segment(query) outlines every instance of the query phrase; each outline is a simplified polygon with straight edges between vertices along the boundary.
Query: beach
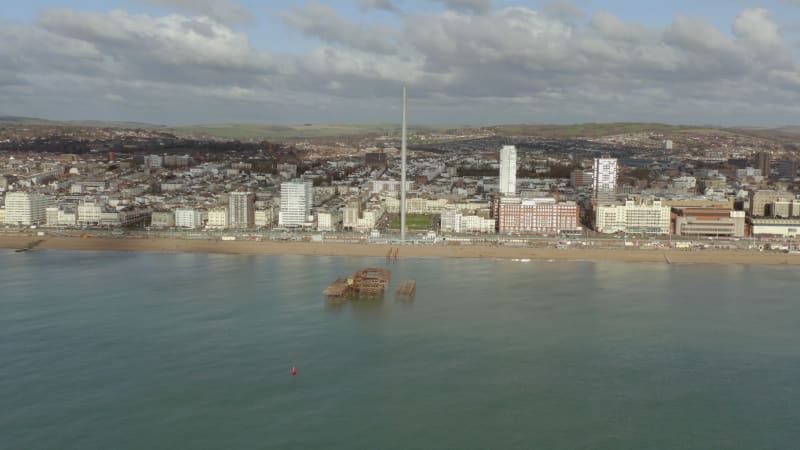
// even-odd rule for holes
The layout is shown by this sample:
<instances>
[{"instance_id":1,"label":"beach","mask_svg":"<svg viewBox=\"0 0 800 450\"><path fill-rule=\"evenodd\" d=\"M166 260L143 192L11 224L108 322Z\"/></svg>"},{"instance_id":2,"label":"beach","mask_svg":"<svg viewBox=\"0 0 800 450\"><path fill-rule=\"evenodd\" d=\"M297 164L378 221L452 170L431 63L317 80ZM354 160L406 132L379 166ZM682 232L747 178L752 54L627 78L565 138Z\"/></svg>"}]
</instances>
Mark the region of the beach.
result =
<instances>
[{"instance_id":1,"label":"beach","mask_svg":"<svg viewBox=\"0 0 800 450\"><path fill-rule=\"evenodd\" d=\"M723 264L780 265L800 265L800 254L733 250L626 249L519 247L479 245L415 245L399 246L356 243L288 242L274 241L230 241L146 238L64 237L0 236L0 248L13 249L23 248L38 240L43 239L36 249L96 251L126 251L285 255L326 256L386 257L392 249L398 249L398 258L425 258L429 257L448 258L483 258L575 261L573 260L641 262Z\"/></svg>"}]
</instances>

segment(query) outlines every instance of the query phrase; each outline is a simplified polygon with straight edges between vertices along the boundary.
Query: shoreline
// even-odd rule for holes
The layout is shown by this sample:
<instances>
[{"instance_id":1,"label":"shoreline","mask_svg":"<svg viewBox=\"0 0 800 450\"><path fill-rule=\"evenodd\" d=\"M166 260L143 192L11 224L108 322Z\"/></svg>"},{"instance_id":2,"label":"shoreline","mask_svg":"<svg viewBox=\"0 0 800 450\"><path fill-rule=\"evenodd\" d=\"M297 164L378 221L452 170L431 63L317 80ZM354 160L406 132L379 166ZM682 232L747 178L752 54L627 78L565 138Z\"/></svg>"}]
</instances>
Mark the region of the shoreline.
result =
<instances>
[{"instance_id":1,"label":"shoreline","mask_svg":"<svg viewBox=\"0 0 800 450\"><path fill-rule=\"evenodd\" d=\"M652 262L676 264L687 263L757 265L800 265L800 254L730 250L626 249L617 249L513 247L474 245L463 246L449 245L421 245L397 246L379 244L254 241L228 241L151 238L114 238L46 237L36 249L88 251L126 251L260 255L386 257L391 248L399 249L398 258L421 257L479 259L483 258L570 261L611 261L639 263ZM20 249L39 239L31 236L0 236L0 249Z\"/></svg>"}]
</instances>

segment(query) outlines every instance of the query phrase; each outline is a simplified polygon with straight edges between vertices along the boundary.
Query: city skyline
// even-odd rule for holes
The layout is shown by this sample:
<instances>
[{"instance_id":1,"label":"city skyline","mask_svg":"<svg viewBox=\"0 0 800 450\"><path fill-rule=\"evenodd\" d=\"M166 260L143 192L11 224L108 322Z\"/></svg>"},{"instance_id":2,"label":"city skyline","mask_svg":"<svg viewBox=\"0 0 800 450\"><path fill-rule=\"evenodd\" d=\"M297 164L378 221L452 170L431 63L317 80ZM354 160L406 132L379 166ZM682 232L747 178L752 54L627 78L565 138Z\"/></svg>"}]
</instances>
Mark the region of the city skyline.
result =
<instances>
[{"instance_id":1,"label":"city skyline","mask_svg":"<svg viewBox=\"0 0 800 450\"><path fill-rule=\"evenodd\" d=\"M795 125L800 95L798 39L800 6L790 0L726 2L679 2L666 5L647 5L626 1L594 1L374 0L289 2L281 0L264 6L251 1L211 0L192 2L177 0L83 1L43 0L12 5L0 13L0 51L6 56L0 66L0 115L29 116L56 119L108 119L170 124L211 123L354 123L399 121L398 93L403 83L408 84L416 123L444 124L559 123L633 121L734 125Z\"/></svg>"}]
</instances>

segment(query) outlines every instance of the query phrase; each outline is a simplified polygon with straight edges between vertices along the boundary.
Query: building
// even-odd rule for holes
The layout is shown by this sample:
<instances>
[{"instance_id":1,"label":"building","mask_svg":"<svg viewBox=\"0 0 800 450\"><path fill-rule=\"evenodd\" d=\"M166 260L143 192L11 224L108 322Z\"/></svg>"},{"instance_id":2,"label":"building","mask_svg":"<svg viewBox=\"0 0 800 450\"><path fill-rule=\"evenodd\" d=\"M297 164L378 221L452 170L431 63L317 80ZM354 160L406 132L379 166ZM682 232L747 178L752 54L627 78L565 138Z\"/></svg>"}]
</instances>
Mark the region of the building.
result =
<instances>
[{"instance_id":1,"label":"building","mask_svg":"<svg viewBox=\"0 0 800 450\"><path fill-rule=\"evenodd\" d=\"M146 155L143 162L145 167L155 169L163 167L164 161L163 157L159 155Z\"/></svg>"},{"instance_id":2,"label":"building","mask_svg":"<svg viewBox=\"0 0 800 450\"><path fill-rule=\"evenodd\" d=\"M461 216L461 232L466 233L494 233L496 228L496 220L476 215Z\"/></svg>"},{"instance_id":3,"label":"building","mask_svg":"<svg viewBox=\"0 0 800 450\"><path fill-rule=\"evenodd\" d=\"M570 184L572 187L579 188L593 185L593 171L579 169L571 172L570 177Z\"/></svg>"},{"instance_id":4,"label":"building","mask_svg":"<svg viewBox=\"0 0 800 450\"><path fill-rule=\"evenodd\" d=\"M516 146L503 146L500 152L500 172L499 191L501 195L514 195L516 191L517 151Z\"/></svg>"},{"instance_id":5,"label":"building","mask_svg":"<svg viewBox=\"0 0 800 450\"><path fill-rule=\"evenodd\" d=\"M343 221L342 225L345 230L360 231L369 231L373 229L386 211L385 204L372 204L365 208L360 201L353 201L346 206L343 210Z\"/></svg>"},{"instance_id":6,"label":"building","mask_svg":"<svg viewBox=\"0 0 800 450\"><path fill-rule=\"evenodd\" d=\"M663 140L662 145L664 153L669 153L673 151L674 145L672 140Z\"/></svg>"},{"instance_id":7,"label":"building","mask_svg":"<svg viewBox=\"0 0 800 450\"><path fill-rule=\"evenodd\" d=\"M279 225L285 227L301 227L306 224L311 213L311 209L313 201L312 188L312 182L297 180L281 183L281 196L279 218Z\"/></svg>"},{"instance_id":8,"label":"building","mask_svg":"<svg viewBox=\"0 0 800 450\"><path fill-rule=\"evenodd\" d=\"M330 231L334 231L334 227L333 216L330 212L319 212L317 215L317 230L323 232Z\"/></svg>"},{"instance_id":9,"label":"building","mask_svg":"<svg viewBox=\"0 0 800 450\"><path fill-rule=\"evenodd\" d=\"M255 211L254 218L254 223L255 227L260 228L264 228L268 226L272 223L273 219L273 213L272 209L261 209Z\"/></svg>"},{"instance_id":10,"label":"building","mask_svg":"<svg viewBox=\"0 0 800 450\"><path fill-rule=\"evenodd\" d=\"M77 211L77 219L78 225L85 226L91 226L100 225L102 213L105 211L104 203L94 200L90 201L81 201L78 206Z\"/></svg>"},{"instance_id":11,"label":"building","mask_svg":"<svg viewBox=\"0 0 800 450\"><path fill-rule=\"evenodd\" d=\"M174 211L175 217L175 225L176 227L192 229L200 228L202 225L202 215L200 211L194 208L179 208Z\"/></svg>"},{"instance_id":12,"label":"building","mask_svg":"<svg viewBox=\"0 0 800 450\"><path fill-rule=\"evenodd\" d=\"M229 228L229 215L227 207L219 207L219 208L208 209L208 220L206 224L206 228L211 229L225 229Z\"/></svg>"},{"instance_id":13,"label":"building","mask_svg":"<svg viewBox=\"0 0 800 450\"><path fill-rule=\"evenodd\" d=\"M797 177L798 167L798 162L794 160L782 160L777 162L777 166L778 178L784 178L793 179Z\"/></svg>"},{"instance_id":14,"label":"building","mask_svg":"<svg viewBox=\"0 0 800 450\"><path fill-rule=\"evenodd\" d=\"M731 237L744 237L746 233L745 222L745 212L722 208L672 208L675 225L674 229L676 236Z\"/></svg>"},{"instance_id":15,"label":"building","mask_svg":"<svg viewBox=\"0 0 800 450\"><path fill-rule=\"evenodd\" d=\"M556 234L564 232L573 232L580 231L580 209L576 203L572 202L557 203L554 198L524 199L510 197L501 199L499 205L497 223L499 234L522 234L529 233Z\"/></svg>"},{"instance_id":16,"label":"building","mask_svg":"<svg viewBox=\"0 0 800 450\"><path fill-rule=\"evenodd\" d=\"M5 197L5 214L4 223L8 225L25 226L45 224L47 217L46 210L50 203L50 199L43 195L34 193L22 192L8 192Z\"/></svg>"},{"instance_id":17,"label":"building","mask_svg":"<svg viewBox=\"0 0 800 450\"><path fill-rule=\"evenodd\" d=\"M661 201L642 202L638 203L632 200L627 200L624 205L606 205L597 207L596 228L597 232L610 234L619 232L649 234L669 234L671 226L671 212L669 206L663 205Z\"/></svg>"},{"instance_id":18,"label":"building","mask_svg":"<svg viewBox=\"0 0 800 450\"><path fill-rule=\"evenodd\" d=\"M800 219L790 219L760 218L754 217L748 219L751 226L751 234L757 238L775 237L788 238L795 238L800 237Z\"/></svg>"},{"instance_id":19,"label":"building","mask_svg":"<svg viewBox=\"0 0 800 450\"><path fill-rule=\"evenodd\" d=\"M254 215L255 207L254 209L255 195L250 192L231 192L229 195L229 200L228 211L229 215L227 227L231 228L245 229L253 227L255 220Z\"/></svg>"},{"instance_id":20,"label":"building","mask_svg":"<svg viewBox=\"0 0 800 450\"><path fill-rule=\"evenodd\" d=\"M755 191L751 191L749 197L749 214L753 217L766 217L773 216L774 202L791 202L795 199L795 195L787 191L763 190L757 190Z\"/></svg>"},{"instance_id":21,"label":"building","mask_svg":"<svg viewBox=\"0 0 800 450\"><path fill-rule=\"evenodd\" d=\"M595 158L593 166L593 199L598 204L609 204L614 202L616 194L617 176L618 171L616 158Z\"/></svg>"},{"instance_id":22,"label":"building","mask_svg":"<svg viewBox=\"0 0 800 450\"><path fill-rule=\"evenodd\" d=\"M151 226L158 228L170 228L175 226L175 214L171 211L159 211L157 212L153 212L151 216Z\"/></svg>"},{"instance_id":23,"label":"building","mask_svg":"<svg viewBox=\"0 0 800 450\"><path fill-rule=\"evenodd\" d=\"M365 165L370 168L384 169L388 167L388 161L386 153L366 153L365 158Z\"/></svg>"},{"instance_id":24,"label":"building","mask_svg":"<svg viewBox=\"0 0 800 450\"><path fill-rule=\"evenodd\" d=\"M770 174L771 170L771 154L768 152L760 152L756 154L756 163L757 167L760 171L763 177L768 178Z\"/></svg>"},{"instance_id":25,"label":"building","mask_svg":"<svg viewBox=\"0 0 800 450\"><path fill-rule=\"evenodd\" d=\"M459 233L461 232L462 218L462 214L460 210L456 208L450 207L441 212L440 232L446 232Z\"/></svg>"}]
</instances>

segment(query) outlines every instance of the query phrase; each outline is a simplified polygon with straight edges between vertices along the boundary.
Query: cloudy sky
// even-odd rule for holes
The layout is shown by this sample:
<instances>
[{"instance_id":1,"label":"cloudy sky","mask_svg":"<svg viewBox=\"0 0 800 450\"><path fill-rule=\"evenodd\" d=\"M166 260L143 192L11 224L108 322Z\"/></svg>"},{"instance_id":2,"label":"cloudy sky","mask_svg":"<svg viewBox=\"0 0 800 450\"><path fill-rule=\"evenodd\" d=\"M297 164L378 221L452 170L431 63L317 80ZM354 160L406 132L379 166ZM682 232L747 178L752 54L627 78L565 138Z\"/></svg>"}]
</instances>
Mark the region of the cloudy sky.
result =
<instances>
[{"instance_id":1,"label":"cloudy sky","mask_svg":"<svg viewBox=\"0 0 800 450\"><path fill-rule=\"evenodd\" d=\"M398 122L401 84L409 85L411 122L446 124L554 123L627 121L735 125L800 125L800 0L268 0L5 0L0 11L0 114L61 119L131 120L168 124L211 123L339 123Z\"/></svg>"}]
</instances>

